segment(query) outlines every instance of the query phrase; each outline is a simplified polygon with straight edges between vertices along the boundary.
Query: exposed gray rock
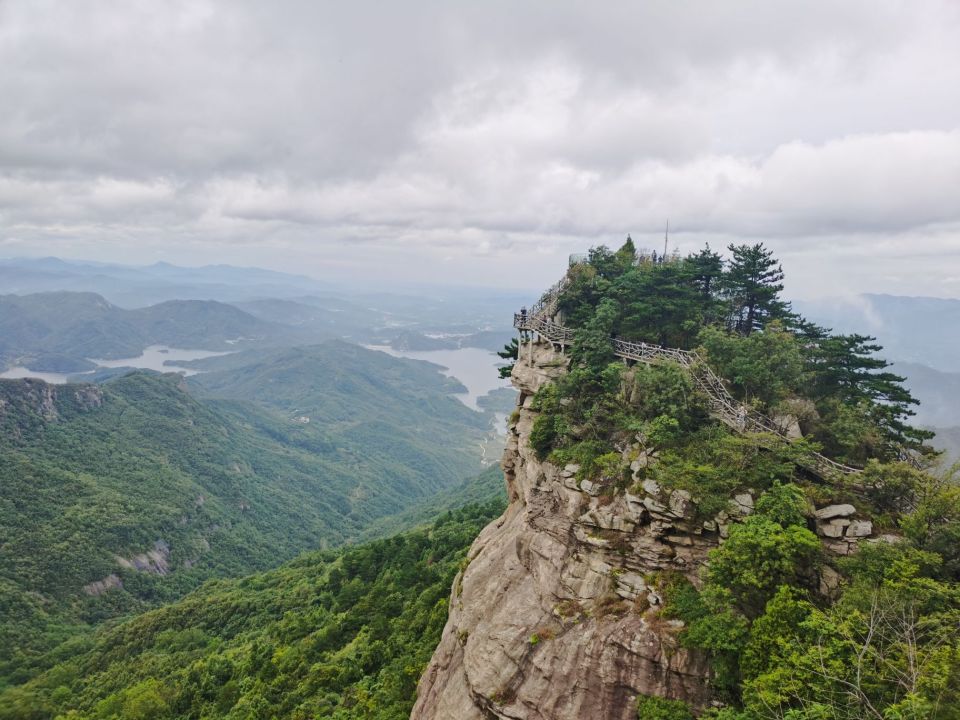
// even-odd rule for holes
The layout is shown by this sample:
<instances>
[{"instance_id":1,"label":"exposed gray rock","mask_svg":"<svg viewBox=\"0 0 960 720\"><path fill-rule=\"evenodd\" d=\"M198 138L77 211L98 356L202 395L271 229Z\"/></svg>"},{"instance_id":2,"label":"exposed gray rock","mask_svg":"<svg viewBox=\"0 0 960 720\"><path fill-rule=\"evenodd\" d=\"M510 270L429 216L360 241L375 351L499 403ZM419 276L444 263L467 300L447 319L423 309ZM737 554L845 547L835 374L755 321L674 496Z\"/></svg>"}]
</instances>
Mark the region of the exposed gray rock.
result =
<instances>
[{"instance_id":1,"label":"exposed gray rock","mask_svg":"<svg viewBox=\"0 0 960 720\"><path fill-rule=\"evenodd\" d=\"M111 589L123 587L122 582L117 574L110 574L102 579L83 586L82 591L86 594L92 596L99 596Z\"/></svg>"},{"instance_id":2,"label":"exposed gray rock","mask_svg":"<svg viewBox=\"0 0 960 720\"><path fill-rule=\"evenodd\" d=\"M585 492L593 496L595 496L599 493L600 489L600 485L589 480L584 479L580 483L580 488Z\"/></svg>"},{"instance_id":3,"label":"exposed gray rock","mask_svg":"<svg viewBox=\"0 0 960 720\"><path fill-rule=\"evenodd\" d=\"M835 518L826 522L821 522L817 524L817 533L823 537L834 538L841 538L844 534L844 530L850 523L849 519Z\"/></svg>"},{"instance_id":4,"label":"exposed gray rock","mask_svg":"<svg viewBox=\"0 0 960 720\"><path fill-rule=\"evenodd\" d=\"M788 439L793 440L801 439L803 436L797 417L791 414L782 414L770 416L772 421Z\"/></svg>"},{"instance_id":5,"label":"exposed gray rock","mask_svg":"<svg viewBox=\"0 0 960 720\"><path fill-rule=\"evenodd\" d=\"M874 538L870 538L867 542L875 543L880 542L891 544L896 544L901 542L905 539L901 536L890 534L883 534Z\"/></svg>"},{"instance_id":6,"label":"exposed gray rock","mask_svg":"<svg viewBox=\"0 0 960 720\"><path fill-rule=\"evenodd\" d=\"M631 471L635 474L639 473L640 470L650 467L655 461L657 453L644 450L639 450L635 459L631 462L630 467Z\"/></svg>"},{"instance_id":7,"label":"exposed gray rock","mask_svg":"<svg viewBox=\"0 0 960 720\"><path fill-rule=\"evenodd\" d=\"M856 520L849 523L845 533L846 537L858 538L869 537L872 533L873 527L871 522L867 520Z\"/></svg>"},{"instance_id":8,"label":"exposed gray rock","mask_svg":"<svg viewBox=\"0 0 960 720\"><path fill-rule=\"evenodd\" d=\"M161 539L155 542L152 550L127 558L116 556L116 562L121 567L163 576L170 572L169 562L170 554L170 548L166 542Z\"/></svg>"},{"instance_id":9,"label":"exposed gray rock","mask_svg":"<svg viewBox=\"0 0 960 720\"><path fill-rule=\"evenodd\" d=\"M824 565L821 569L820 574L819 590L821 594L827 597L834 597L838 593L841 582L841 576L838 572L828 565Z\"/></svg>"},{"instance_id":10,"label":"exposed gray rock","mask_svg":"<svg viewBox=\"0 0 960 720\"><path fill-rule=\"evenodd\" d=\"M856 513L856 509L853 505L847 504L838 504L824 507L815 511L815 515L817 519L824 520L839 517L848 517Z\"/></svg>"},{"instance_id":11,"label":"exposed gray rock","mask_svg":"<svg viewBox=\"0 0 960 720\"><path fill-rule=\"evenodd\" d=\"M669 508L672 514L680 518L686 518L692 516L694 509L693 503L691 501L691 495L688 491L678 489L671 492L669 499Z\"/></svg>"},{"instance_id":12,"label":"exposed gray rock","mask_svg":"<svg viewBox=\"0 0 960 720\"><path fill-rule=\"evenodd\" d=\"M829 540L824 543L825 548L831 553L842 556L850 555L856 547L856 543L852 543L842 540Z\"/></svg>"},{"instance_id":13,"label":"exposed gray rock","mask_svg":"<svg viewBox=\"0 0 960 720\"><path fill-rule=\"evenodd\" d=\"M652 497L646 496L642 501L644 506L649 512L665 516L669 512L669 508L665 505L659 502Z\"/></svg>"},{"instance_id":14,"label":"exposed gray rock","mask_svg":"<svg viewBox=\"0 0 960 720\"><path fill-rule=\"evenodd\" d=\"M731 512L743 516L752 514L754 507L754 501L753 496L749 493L741 493L735 495L733 499L730 503Z\"/></svg>"},{"instance_id":15,"label":"exposed gray rock","mask_svg":"<svg viewBox=\"0 0 960 720\"><path fill-rule=\"evenodd\" d=\"M697 570L716 542L674 531L675 546L658 536L673 525L650 517L648 506L664 514L671 510L653 498L624 494L599 499L586 494L595 485L582 483L579 491L568 488L561 469L539 462L525 442L536 413L523 407L515 429L508 438L504 464L511 502L503 516L484 529L469 551L469 565L453 587L448 623L432 660L422 679L412 717L418 720L579 720L583 718L635 720L635 696L641 693L684 699L696 707L704 707L710 699L707 658L680 647L675 636L680 629L646 614L647 603L655 607L660 599L648 590L643 575L660 570L680 570L697 582ZM537 365L557 359L535 346L533 368L527 360L528 347L524 346L514 370L514 383L524 393L531 393L545 370ZM534 633L541 639L534 645L529 640Z\"/></svg>"},{"instance_id":16,"label":"exposed gray rock","mask_svg":"<svg viewBox=\"0 0 960 720\"><path fill-rule=\"evenodd\" d=\"M576 482L577 467L559 468L538 460L526 442L537 413L529 405L534 391L563 371L562 357L545 342L523 347L513 371L513 383L520 391L519 417L510 430L503 462L510 502L504 514L483 530L468 552L469 565L454 583L442 638L420 682L411 720L636 720L635 700L638 693L681 699L700 711L712 702L707 657L681 647L676 638L682 626L659 615L663 600L644 577L668 569L682 574L697 585L709 551L729 536L730 527L754 511L754 495L745 491L731 500L730 509L709 520L696 519L691 496L678 490L668 494L650 477L642 482L643 494L621 493L598 495L600 485L591 481ZM841 536L855 510L852 506L834 506L818 511L818 527L840 528L840 536L824 538L824 545L831 553L845 555L856 550L856 539ZM840 576L826 566L819 579L823 593L835 592Z\"/></svg>"}]
</instances>

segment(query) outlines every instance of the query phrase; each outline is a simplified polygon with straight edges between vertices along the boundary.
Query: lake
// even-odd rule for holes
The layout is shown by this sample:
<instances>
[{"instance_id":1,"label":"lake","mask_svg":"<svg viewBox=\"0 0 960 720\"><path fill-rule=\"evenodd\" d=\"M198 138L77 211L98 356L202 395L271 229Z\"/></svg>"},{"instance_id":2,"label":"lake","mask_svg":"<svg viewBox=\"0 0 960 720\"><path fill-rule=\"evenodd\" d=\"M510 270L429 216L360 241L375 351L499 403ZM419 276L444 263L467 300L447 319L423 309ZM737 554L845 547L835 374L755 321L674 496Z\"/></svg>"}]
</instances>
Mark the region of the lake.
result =
<instances>
[{"instance_id":1,"label":"lake","mask_svg":"<svg viewBox=\"0 0 960 720\"><path fill-rule=\"evenodd\" d=\"M89 359L101 367L109 368L128 367L154 370L160 372L178 372L185 375L193 375L201 372L195 369L180 367L174 364L178 361L186 361L202 359L230 354L231 351L213 351L178 349L160 345L154 345L146 348L139 357L112 360L96 359Z\"/></svg>"},{"instance_id":2,"label":"lake","mask_svg":"<svg viewBox=\"0 0 960 720\"><path fill-rule=\"evenodd\" d=\"M184 375L198 374L198 370L176 366L176 362L201 359L229 354L230 352L222 352L171 348L166 346L154 345L146 348L140 356L113 360L99 359L89 359L101 368L120 368L125 367L154 370L160 372L178 372ZM82 381L84 375L93 374L96 370L83 373L69 374L33 371L23 367L14 367L0 374L0 379L38 378L52 384L66 384L72 377L74 381Z\"/></svg>"},{"instance_id":3,"label":"lake","mask_svg":"<svg viewBox=\"0 0 960 720\"><path fill-rule=\"evenodd\" d=\"M471 409L481 411L477 399L496 389L511 386L509 380L498 378L498 366L505 362L495 353L478 348L466 348L425 351L397 351L388 346L369 345L369 349L378 350L394 356L427 361L442 366L444 374L459 381L467 388L467 392L454 395Z\"/></svg>"}]
</instances>

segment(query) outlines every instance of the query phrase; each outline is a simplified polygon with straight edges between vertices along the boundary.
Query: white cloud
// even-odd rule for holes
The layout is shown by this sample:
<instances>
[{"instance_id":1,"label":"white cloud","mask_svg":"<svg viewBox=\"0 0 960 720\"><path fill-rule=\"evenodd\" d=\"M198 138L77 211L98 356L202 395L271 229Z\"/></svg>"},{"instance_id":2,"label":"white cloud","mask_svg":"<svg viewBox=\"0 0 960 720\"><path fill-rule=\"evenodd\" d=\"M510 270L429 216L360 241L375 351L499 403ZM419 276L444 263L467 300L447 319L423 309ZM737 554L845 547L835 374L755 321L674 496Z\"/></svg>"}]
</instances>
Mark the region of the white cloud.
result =
<instances>
[{"instance_id":1,"label":"white cloud","mask_svg":"<svg viewBox=\"0 0 960 720\"><path fill-rule=\"evenodd\" d=\"M170 3L97 1L80 5L8 0L0 3L0 232L2 246L30 244L39 252L111 257L120 249L144 260L173 252L182 261L232 258L302 271L331 261L364 272L427 278L441 259L448 279L539 286L559 271L565 253L632 232L643 242L656 242L668 217L681 247L760 239L782 253L796 290L812 295L833 290L840 276L853 289L955 294L960 250L960 58L960 6L950 2L691 2L531 3L324 4L293 1L269 5L209 0Z\"/></svg>"}]
</instances>

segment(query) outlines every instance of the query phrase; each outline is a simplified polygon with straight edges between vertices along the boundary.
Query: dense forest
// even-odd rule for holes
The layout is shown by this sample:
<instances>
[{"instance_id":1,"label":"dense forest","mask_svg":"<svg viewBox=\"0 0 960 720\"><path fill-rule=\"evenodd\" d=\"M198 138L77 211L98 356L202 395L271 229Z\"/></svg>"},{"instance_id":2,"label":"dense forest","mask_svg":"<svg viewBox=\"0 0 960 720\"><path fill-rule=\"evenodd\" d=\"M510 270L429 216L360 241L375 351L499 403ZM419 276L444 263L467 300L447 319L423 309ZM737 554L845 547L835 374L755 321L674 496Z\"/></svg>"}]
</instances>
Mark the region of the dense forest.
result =
<instances>
[{"instance_id":1,"label":"dense forest","mask_svg":"<svg viewBox=\"0 0 960 720\"><path fill-rule=\"evenodd\" d=\"M170 719L175 718L405 718L446 617L451 586L473 538L503 507L500 472L489 469L478 481L453 485L459 449L445 442L480 430L442 399L451 387L441 379L424 395L426 365L390 366L395 360L339 343L206 361L212 372L190 382L198 401L175 379L139 373L108 383L100 394L73 386L52 404L11 391L31 384L3 384L3 482L16 484L1 514L4 548L16 548L2 567L4 625L0 718ZM577 475L611 497L645 481L690 494L698 520L708 523L745 489L757 499L752 513L734 523L696 580L666 570L644 578L663 603L632 609L675 633L677 644L708 656L715 705L703 715L718 720L959 720L960 709L960 485L910 422L915 403L870 336L837 334L804 320L782 297L783 270L763 245L731 246L729 260L708 249L684 258L639 254L630 241L616 252L600 247L571 268L559 299L560 320L576 331L567 372L535 394L530 446L540 458L578 467ZM696 350L746 406L792 429L792 443L755 433L735 433L711 417L707 402L685 368L667 361L630 366L612 355L611 337ZM877 532L851 556L830 555L814 529L813 508L850 502ZM173 577L116 569L113 553L132 546L150 548L157 538L171 539ZM690 720L694 710L677 701L642 697L636 702L639 720ZM216 578L273 566L311 543L338 543L353 538L372 539L354 548L308 553L278 568L237 580ZM819 476L798 461L814 450L861 470L849 476ZM76 587L113 571L122 579L123 590L78 596ZM458 507L467 497L486 502L448 513L427 528L380 540L373 537L428 521L437 509ZM635 475L628 452L638 444L646 461ZM450 475L451 486L437 494L436 473ZM405 468L376 465L390 457L406 458ZM57 593L67 577L75 594ZM201 547L199 531L218 552ZM516 358L516 342L501 353ZM310 494L318 476L324 492Z\"/></svg>"},{"instance_id":2,"label":"dense forest","mask_svg":"<svg viewBox=\"0 0 960 720\"><path fill-rule=\"evenodd\" d=\"M709 249L684 257L637 253L630 240L617 251L595 248L585 262L573 264L559 300L562 323L576 329L569 372L536 393L533 406L539 410L529 441L539 456L559 464L575 463L580 477L594 481L609 495L628 489L633 481L623 450L638 440L648 462L640 477L690 494L704 520L724 510L733 494L748 489L759 495L754 513L730 528L729 537L711 556L698 588L679 575L663 573L652 579L666 599L660 617L684 621L679 642L710 655L715 696L725 705L706 714L725 720L950 719L960 717L960 490L955 472L936 468L927 433L909 425L915 402L878 354L881 349L868 335L836 335L801 318L781 296L784 274L778 262L763 245L731 246L728 260ZM683 367L667 361L630 367L613 355L613 337L698 351L742 403L796 429L796 440L787 444L761 434L732 433L709 416L707 402ZM884 535L849 558L828 558L811 528L812 508L833 502L854 502ZM803 470L797 459L814 449L864 471L848 476L819 477ZM693 717L681 703L641 697L638 717L651 720ZM836 587L823 587L824 572L840 578Z\"/></svg>"},{"instance_id":3,"label":"dense forest","mask_svg":"<svg viewBox=\"0 0 960 720\"><path fill-rule=\"evenodd\" d=\"M502 499L448 513L429 527L339 552L309 553L275 570L237 580L212 581L179 602L107 628L62 650L62 661L29 684L0 693L0 719L37 720L55 717L135 720L187 718L317 718L397 720L407 719L414 699L417 681L437 642L445 622L452 583L465 558L467 548L484 525L503 510Z\"/></svg>"},{"instance_id":4,"label":"dense forest","mask_svg":"<svg viewBox=\"0 0 960 720\"><path fill-rule=\"evenodd\" d=\"M481 470L475 445L486 431L486 418L449 396L452 382L425 363L403 360L340 343L290 351L290 361L237 373L234 380L244 388L237 399L194 398L179 376L133 373L104 384L51 386L39 381L0 381L0 612L0 684L23 682L51 660L43 652L106 619L170 602L212 577L234 577L273 567L305 550L328 547L411 526L397 517L411 507L418 521L428 520L437 505L427 499L453 486L471 492L463 483ZM257 381L272 390L273 405L252 402ZM288 373L297 376L284 395L276 389ZM286 410L281 400L289 396L307 404ZM226 379L210 376L227 395ZM453 507L453 500L438 498L437 504ZM298 419L308 411L312 422Z\"/></svg>"}]
</instances>

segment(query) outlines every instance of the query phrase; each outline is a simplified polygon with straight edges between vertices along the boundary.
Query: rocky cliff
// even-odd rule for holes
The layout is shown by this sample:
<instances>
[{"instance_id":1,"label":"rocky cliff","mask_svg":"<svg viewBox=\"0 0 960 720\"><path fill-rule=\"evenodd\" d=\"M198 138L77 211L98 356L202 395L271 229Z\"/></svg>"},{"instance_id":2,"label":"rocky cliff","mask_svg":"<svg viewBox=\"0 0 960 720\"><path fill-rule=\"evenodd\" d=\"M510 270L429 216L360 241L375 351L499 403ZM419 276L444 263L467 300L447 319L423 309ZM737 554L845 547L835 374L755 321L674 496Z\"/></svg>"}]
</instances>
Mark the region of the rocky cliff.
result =
<instances>
[{"instance_id":1,"label":"rocky cliff","mask_svg":"<svg viewBox=\"0 0 960 720\"><path fill-rule=\"evenodd\" d=\"M661 599L645 579L651 572L669 569L688 574L693 581L707 551L719 542L721 527L692 524L688 498L679 492L666 496L649 482L644 495L605 495L591 482L576 480L576 466L559 467L538 461L526 442L536 413L529 406L538 387L564 371L565 363L549 344L540 344L528 355L528 345L514 368L513 381L520 393L503 461L510 503L504 515L485 529L470 550L467 566L457 579L451 595L449 619L439 645L421 683L412 718L419 720L487 720L493 718L555 720L594 717L614 720L635 717L634 700L639 693L682 699L698 707L709 701L706 658L678 647L676 623L662 620L655 610Z\"/></svg>"},{"instance_id":2,"label":"rocky cliff","mask_svg":"<svg viewBox=\"0 0 960 720\"><path fill-rule=\"evenodd\" d=\"M538 388L565 371L566 361L549 343L523 345L511 379L520 392L502 463L510 499L507 511L479 535L451 592L449 618L432 660L422 678L412 720L570 720L586 718L635 719L635 699L640 693L683 700L695 708L705 708L711 701L707 658L680 646L677 637L683 625L660 616L661 598L653 580L659 571L677 571L699 586L699 573L709 550L724 542L730 524L752 513L755 497L747 491L730 498L729 509L708 520L699 519L689 493L665 491L650 479L641 482L638 471L656 458L646 456L636 447L623 449L637 480L632 492L605 493L604 482L577 479L577 466L560 467L538 460L527 442L536 414L531 402ZM818 509L809 521L823 541L827 556L850 554L862 540L874 540L869 520L858 519L855 506L843 504ZM824 594L832 593L840 576L827 563L819 583Z\"/></svg>"}]
</instances>

